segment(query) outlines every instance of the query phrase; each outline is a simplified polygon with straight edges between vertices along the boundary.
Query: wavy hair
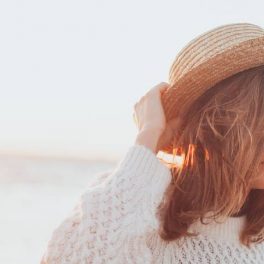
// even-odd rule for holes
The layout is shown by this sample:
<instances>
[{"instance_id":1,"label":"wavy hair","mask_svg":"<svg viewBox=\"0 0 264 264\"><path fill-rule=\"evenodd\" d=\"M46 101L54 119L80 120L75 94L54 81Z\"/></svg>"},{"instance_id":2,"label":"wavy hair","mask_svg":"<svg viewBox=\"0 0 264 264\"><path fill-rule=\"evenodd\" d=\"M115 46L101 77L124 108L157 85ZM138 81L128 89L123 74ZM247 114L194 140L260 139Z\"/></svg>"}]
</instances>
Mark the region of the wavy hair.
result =
<instances>
[{"instance_id":1,"label":"wavy hair","mask_svg":"<svg viewBox=\"0 0 264 264\"><path fill-rule=\"evenodd\" d=\"M214 85L195 101L183 118L183 130L175 136L172 142L174 153L183 157L182 166L171 166L172 180L164 195L163 200L159 206L157 215L160 223L159 234L162 239L169 241L177 239L183 236L193 236L197 234L188 232L189 225L200 219L203 224L208 212L213 212L209 218L214 219L218 216L232 216L244 208L246 216L246 224L239 238L242 243L249 247L252 242L257 243L264 240L264 190L251 188L255 179L259 178L259 168L264 149L264 65L240 72Z\"/></svg>"}]
</instances>

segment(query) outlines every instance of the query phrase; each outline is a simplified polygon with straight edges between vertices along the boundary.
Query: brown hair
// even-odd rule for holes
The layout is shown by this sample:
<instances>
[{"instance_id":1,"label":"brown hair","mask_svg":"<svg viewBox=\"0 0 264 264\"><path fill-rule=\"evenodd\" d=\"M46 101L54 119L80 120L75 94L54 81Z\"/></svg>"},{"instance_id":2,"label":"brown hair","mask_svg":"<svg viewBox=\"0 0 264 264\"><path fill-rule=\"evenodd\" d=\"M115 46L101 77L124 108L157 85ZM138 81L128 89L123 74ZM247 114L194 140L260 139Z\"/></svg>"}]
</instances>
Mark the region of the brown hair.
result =
<instances>
[{"instance_id":1,"label":"brown hair","mask_svg":"<svg viewBox=\"0 0 264 264\"><path fill-rule=\"evenodd\" d=\"M214 85L195 101L183 118L183 130L174 136L172 144L176 154L184 157L182 167L171 167L172 181L165 193L163 200L158 209L158 216L160 223L159 234L162 239L169 241L177 239L183 236L192 236L196 234L188 232L188 227L194 222L200 219L202 223L207 212L215 212L209 217L213 219L218 216L230 216L238 212L246 201L248 205L246 212L246 224L240 236L240 242L249 247L252 242L260 242L264 240L263 230L264 226L264 190L251 188L252 183L257 176L264 148L264 64L236 74Z\"/></svg>"}]
</instances>

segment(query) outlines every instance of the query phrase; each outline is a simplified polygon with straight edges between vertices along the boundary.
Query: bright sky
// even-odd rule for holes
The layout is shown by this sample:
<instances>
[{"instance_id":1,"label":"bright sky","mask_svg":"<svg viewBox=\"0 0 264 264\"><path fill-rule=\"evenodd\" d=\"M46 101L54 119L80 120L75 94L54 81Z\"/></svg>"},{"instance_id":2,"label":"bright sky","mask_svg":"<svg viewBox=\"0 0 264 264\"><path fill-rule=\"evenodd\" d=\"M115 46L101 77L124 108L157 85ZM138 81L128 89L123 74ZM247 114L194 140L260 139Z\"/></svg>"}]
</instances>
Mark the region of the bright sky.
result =
<instances>
[{"instance_id":1,"label":"bright sky","mask_svg":"<svg viewBox=\"0 0 264 264\"><path fill-rule=\"evenodd\" d=\"M89 158L119 158L134 141L137 130L132 118L133 106L145 92L161 81L167 82L169 68L180 49L195 36L222 24L237 22L251 22L264 27L263 13L264 5L263 0L255 1L228 0L216 1L175 1L134 0L130 1L113 0L109 1L96 0L47 0L43 1L29 0L9 0L0 2L0 31L1 35L0 50L0 120L1 124L0 135L0 153L23 153L37 155L53 155Z\"/></svg>"}]
</instances>

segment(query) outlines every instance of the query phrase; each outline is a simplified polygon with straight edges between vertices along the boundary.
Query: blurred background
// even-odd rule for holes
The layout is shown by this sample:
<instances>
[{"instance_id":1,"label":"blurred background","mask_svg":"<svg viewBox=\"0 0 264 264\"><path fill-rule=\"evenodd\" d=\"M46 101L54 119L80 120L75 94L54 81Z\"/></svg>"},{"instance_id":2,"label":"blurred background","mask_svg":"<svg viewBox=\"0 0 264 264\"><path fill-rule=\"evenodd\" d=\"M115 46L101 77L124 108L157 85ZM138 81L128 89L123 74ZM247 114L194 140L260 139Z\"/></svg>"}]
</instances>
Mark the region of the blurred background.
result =
<instances>
[{"instance_id":1,"label":"blurred background","mask_svg":"<svg viewBox=\"0 0 264 264\"><path fill-rule=\"evenodd\" d=\"M113 169L133 143L137 133L137 129L132 118L134 103L152 87L162 81L167 82L169 69L177 53L189 41L196 36L214 27L229 23L250 22L264 27L263 15L264 5L262 0L244 1L232 0L214 1L204 0L188 1L151 0L135 1L48 0L44 1L28 0L2 0L0 4L0 120L1 124L0 131L0 263L10 264L25 263L39 263L54 228L66 217L89 182L102 172Z\"/></svg>"}]
</instances>

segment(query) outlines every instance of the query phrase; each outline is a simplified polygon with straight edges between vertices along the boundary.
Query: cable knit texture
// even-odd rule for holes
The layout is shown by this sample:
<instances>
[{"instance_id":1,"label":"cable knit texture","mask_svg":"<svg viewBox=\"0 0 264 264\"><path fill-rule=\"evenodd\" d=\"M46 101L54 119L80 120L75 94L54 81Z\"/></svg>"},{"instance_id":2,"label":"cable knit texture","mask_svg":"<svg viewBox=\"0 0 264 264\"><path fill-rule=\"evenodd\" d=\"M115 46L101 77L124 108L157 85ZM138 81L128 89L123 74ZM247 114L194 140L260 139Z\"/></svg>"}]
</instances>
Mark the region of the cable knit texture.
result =
<instances>
[{"instance_id":1,"label":"cable knit texture","mask_svg":"<svg viewBox=\"0 0 264 264\"><path fill-rule=\"evenodd\" d=\"M259 264L264 263L264 243L253 245L250 249L240 244L238 237L245 222L245 216L235 217L229 217L225 219L219 219L220 223L211 222L205 226L199 222L193 224L190 229L199 233L198 237L183 238L170 242L163 241L157 234L158 222L155 214L157 207L161 201L164 193L171 181L171 172L150 149L142 145L135 144L130 147L123 158L119 162L113 171L106 173L102 173L98 180L88 187L86 191L81 195L78 203L69 215L53 232L43 256L41 264L94 264L111 263L115 264L134 263L141 264L182 263L213 264L242 263Z\"/></svg>"}]
</instances>

